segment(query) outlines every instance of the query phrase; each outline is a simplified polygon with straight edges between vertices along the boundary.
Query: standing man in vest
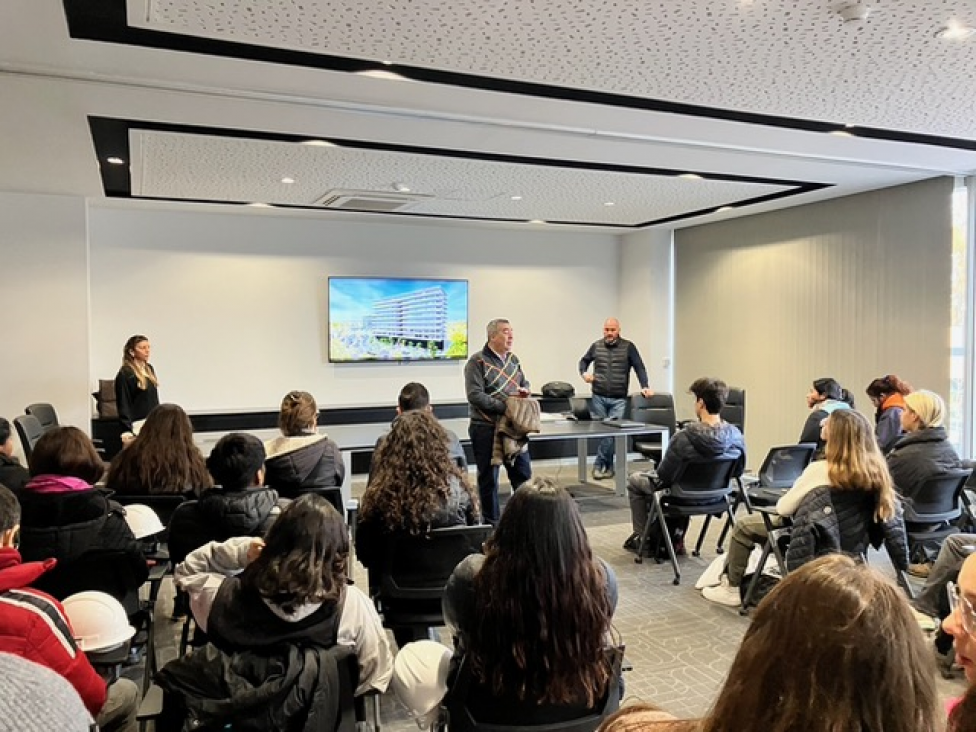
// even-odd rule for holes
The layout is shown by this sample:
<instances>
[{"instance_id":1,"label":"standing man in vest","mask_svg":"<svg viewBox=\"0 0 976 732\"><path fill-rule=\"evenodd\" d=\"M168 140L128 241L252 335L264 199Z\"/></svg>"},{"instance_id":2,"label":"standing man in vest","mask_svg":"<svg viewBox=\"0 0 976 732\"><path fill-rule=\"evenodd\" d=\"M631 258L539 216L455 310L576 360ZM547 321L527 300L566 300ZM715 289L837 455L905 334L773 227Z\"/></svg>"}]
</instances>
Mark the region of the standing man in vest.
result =
<instances>
[{"instance_id":1,"label":"standing man in vest","mask_svg":"<svg viewBox=\"0 0 976 732\"><path fill-rule=\"evenodd\" d=\"M491 465L496 422L506 412L506 399L511 396L526 397L530 394L529 384L522 371L519 360L511 351L514 340L514 333L509 320L498 318L487 324L487 342L482 350L470 357L465 368L465 385L470 417L469 435L476 464L478 485L484 519L492 524L497 523L499 516L498 485L499 467ZM528 452L523 452L510 464L506 463L507 475L514 491L531 477L531 465Z\"/></svg>"},{"instance_id":2,"label":"standing man in vest","mask_svg":"<svg viewBox=\"0 0 976 732\"><path fill-rule=\"evenodd\" d=\"M651 397L654 392L649 388L647 371L636 346L631 342L620 337L620 325L617 319L608 317L603 326L604 337L592 344L579 362L579 371L584 381L592 385L591 415L594 420L601 420L605 418L622 418L625 412L631 368L636 374L644 397ZM593 477L598 480L614 477L614 440L608 437L601 440L593 469ZM592 362L593 373L586 373Z\"/></svg>"}]
</instances>

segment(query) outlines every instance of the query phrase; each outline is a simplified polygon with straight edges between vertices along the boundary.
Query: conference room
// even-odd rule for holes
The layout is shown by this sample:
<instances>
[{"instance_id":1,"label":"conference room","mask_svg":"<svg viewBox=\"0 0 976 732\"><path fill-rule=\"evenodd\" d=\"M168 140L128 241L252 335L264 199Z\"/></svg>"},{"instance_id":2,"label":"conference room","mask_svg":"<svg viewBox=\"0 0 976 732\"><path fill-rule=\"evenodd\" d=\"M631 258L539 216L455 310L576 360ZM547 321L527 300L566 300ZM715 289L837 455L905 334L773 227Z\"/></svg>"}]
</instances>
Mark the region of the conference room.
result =
<instances>
[{"instance_id":1,"label":"conference room","mask_svg":"<svg viewBox=\"0 0 976 732\"><path fill-rule=\"evenodd\" d=\"M678 420L695 419L689 383L709 375L746 391L747 468L755 472L771 447L795 443L809 410L804 398L815 378L832 376L853 392L859 411L874 417L864 389L878 375L896 374L947 399L949 436L962 458L973 458L972 270L974 138L968 24L976 25L976 9L962 3L956 15L916 1L787 4L745 0L623 3L315 3L101 2L12 0L0 7L0 214L7 309L0 415L13 419L34 401L54 404L61 422L92 431L98 381L115 378L124 340L136 332L150 336L161 401L178 404L213 433L270 429L283 395L297 388L314 394L326 433L330 414L393 408L404 383L422 382L436 405L465 405L464 359L347 361L330 354L330 280L346 277L464 282L467 357L480 350L488 321L508 317L514 329L514 350L535 393L548 381L566 381L588 397L576 365L611 316L640 351L653 391L673 394ZM701 717L712 704L750 620L702 601L692 582L717 554L711 537L699 557L680 558L686 580L675 588L669 565L639 564L620 546L630 531L626 499L610 496L579 504L591 545L617 574L621 594L614 623L628 649L627 695L659 704L678 717ZM536 472L578 483L575 444L564 454L535 458ZM348 497L362 495L366 468L351 461ZM383 714L408 728L393 699L383 698ZM646 467L632 450L630 471Z\"/></svg>"}]
</instances>

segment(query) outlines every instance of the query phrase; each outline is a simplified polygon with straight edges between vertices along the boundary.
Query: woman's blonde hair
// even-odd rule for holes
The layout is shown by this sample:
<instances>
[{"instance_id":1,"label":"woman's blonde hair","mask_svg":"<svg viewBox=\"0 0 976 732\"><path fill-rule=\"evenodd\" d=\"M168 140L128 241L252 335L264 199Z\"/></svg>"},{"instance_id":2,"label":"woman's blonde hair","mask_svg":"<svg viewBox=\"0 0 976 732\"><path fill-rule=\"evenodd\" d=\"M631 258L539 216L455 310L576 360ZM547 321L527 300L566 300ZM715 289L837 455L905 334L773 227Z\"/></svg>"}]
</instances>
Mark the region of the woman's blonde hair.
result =
<instances>
[{"instance_id":1,"label":"woman's blonde hair","mask_svg":"<svg viewBox=\"0 0 976 732\"><path fill-rule=\"evenodd\" d=\"M282 401L278 421L279 428L283 435L290 437L307 434L313 430L318 416L318 409L315 399L309 392L294 390L285 395Z\"/></svg>"},{"instance_id":2,"label":"woman's blonde hair","mask_svg":"<svg viewBox=\"0 0 976 732\"><path fill-rule=\"evenodd\" d=\"M879 448L871 425L863 415L854 410L836 410L827 418L826 437L826 459L828 466L828 476L832 489L839 490L865 491L876 495L876 518L884 522L895 516L897 503L894 485L886 462Z\"/></svg>"},{"instance_id":3,"label":"woman's blonde hair","mask_svg":"<svg viewBox=\"0 0 976 732\"><path fill-rule=\"evenodd\" d=\"M130 371L136 377L139 390L145 390L149 383L158 386L158 380L154 371L150 365L143 365L142 362L136 360L133 353L135 347L139 344L149 340L146 336L137 334L130 337L126 342L123 348L123 354L122 369Z\"/></svg>"}]
</instances>

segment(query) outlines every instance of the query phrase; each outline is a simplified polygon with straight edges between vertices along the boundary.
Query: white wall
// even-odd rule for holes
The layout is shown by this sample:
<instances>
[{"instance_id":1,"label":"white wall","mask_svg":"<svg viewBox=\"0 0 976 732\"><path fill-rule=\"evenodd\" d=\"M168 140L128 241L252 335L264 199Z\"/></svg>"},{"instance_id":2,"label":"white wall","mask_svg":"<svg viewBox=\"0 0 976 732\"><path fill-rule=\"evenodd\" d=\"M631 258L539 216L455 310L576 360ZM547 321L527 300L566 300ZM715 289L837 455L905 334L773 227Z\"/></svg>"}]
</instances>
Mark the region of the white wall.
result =
<instances>
[{"instance_id":1,"label":"white wall","mask_svg":"<svg viewBox=\"0 0 976 732\"><path fill-rule=\"evenodd\" d=\"M325 333L327 276L338 275L443 277L469 279L469 340L472 351L484 343L484 324L493 317L510 317L516 332L515 350L535 388L552 379L579 383L575 365L589 343L601 335L602 319L618 309L618 239L613 235L467 226L346 222L312 218L191 210L172 210L98 203L90 209L92 356L92 377L112 378L118 367L121 347L127 336L141 331L151 338L162 398L194 411L277 408L283 394L294 388L310 390L322 405L386 404L393 402L402 384L413 379L426 383L435 401L464 400L463 362L410 364L328 364Z\"/></svg>"},{"instance_id":2,"label":"white wall","mask_svg":"<svg viewBox=\"0 0 976 732\"><path fill-rule=\"evenodd\" d=\"M89 394L93 389L88 378L88 272L85 201L81 198L0 193L0 271L3 275L5 311L2 342L3 363L0 373L0 414L11 420L22 413L26 405L33 402L48 402L54 405L63 424L76 424L87 431L93 402Z\"/></svg>"},{"instance_id":3,"label":"white wall","mask_svg":"<svg viewBox=\"0 0 976 732\"><path fill-rule=\"evenodd\" d=\"M623 334L637 345L647 368L651 387L658 392L674 392L672 367L673 353L673 232L669 229L651 229L622 237L620 264L620 316Z\"/></svg>"}]
</instances>

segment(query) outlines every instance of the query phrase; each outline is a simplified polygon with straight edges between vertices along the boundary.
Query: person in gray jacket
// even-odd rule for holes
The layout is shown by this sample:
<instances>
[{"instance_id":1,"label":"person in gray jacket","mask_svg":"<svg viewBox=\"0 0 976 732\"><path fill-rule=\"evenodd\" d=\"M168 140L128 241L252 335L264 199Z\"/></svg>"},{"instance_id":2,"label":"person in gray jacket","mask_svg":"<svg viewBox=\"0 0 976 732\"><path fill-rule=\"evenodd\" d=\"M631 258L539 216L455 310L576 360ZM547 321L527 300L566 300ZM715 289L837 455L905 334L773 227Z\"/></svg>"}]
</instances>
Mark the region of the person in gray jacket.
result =
<instances>
[{"instance_id":1,"label":"person in gray jacket","mask_svg":"<svg viewBox=\"0 0 976 732\"><path fill-rule=\"evenodd\" d=\"M423 383L416 382L409 382L403 386L398 396L398 402L396 410L397 416L394 420L394 424L403 414L414 411L425 411L433 415L433 409L430 402L430 393ZM456 463L459 468L466 471L468 466L466 455L458 437L453 431L444 428L448 439L448 447L451 459ZM377 439L374 449L374 458L382 443L390 432L386 432Z\"/></svg>"},{"instance_id":2,"label":"person in gray jacket","mask_svg":"<svg viewBox=\"0 0 976 732\"><path fill-rule=\"evenodd\" d=\"M688 389L695 397L695 411L698 421L690 424L674 435L658 469L634 474L628 478L627 488L631 507L633 532L624 544L625 549L636 552L648 513L648 496L671 485L685 464L732 458L739 460L734 476L741 475L745 465L746 455L744 439L738 428L722 420L720 413L728 397L728 386L723 380L703 377L698 379ZM682 533L687 524L687 519L671 522L673 529Z\"/></svg>"}]
</instances>

